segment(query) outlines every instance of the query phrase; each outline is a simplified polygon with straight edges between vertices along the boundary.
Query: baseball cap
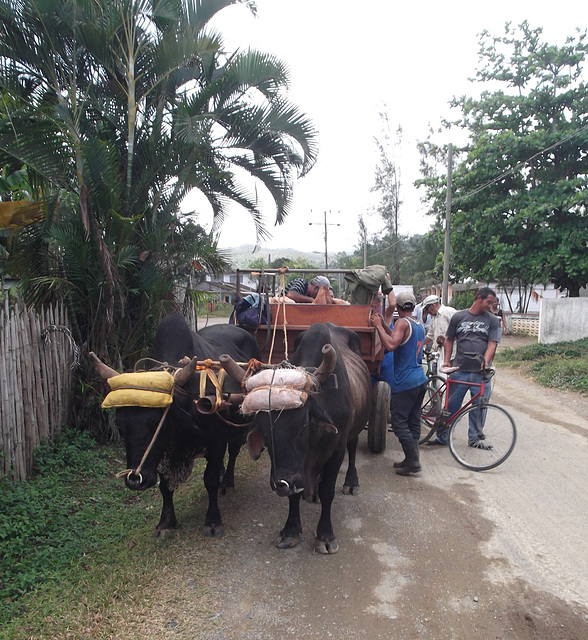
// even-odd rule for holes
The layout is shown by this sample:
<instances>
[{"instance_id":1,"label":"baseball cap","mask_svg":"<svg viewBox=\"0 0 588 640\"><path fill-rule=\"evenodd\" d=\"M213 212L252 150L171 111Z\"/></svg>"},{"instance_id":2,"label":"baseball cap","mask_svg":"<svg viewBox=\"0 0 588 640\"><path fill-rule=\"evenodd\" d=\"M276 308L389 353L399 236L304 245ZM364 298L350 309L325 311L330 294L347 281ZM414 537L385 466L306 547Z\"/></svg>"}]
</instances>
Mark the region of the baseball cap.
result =
<instances>
[{"instance_id":1,"label":"baseball cap","mask_svg":"<svg viewBox=\"0 0 588 640\"><path fill-rule=\"evenodd\" d=\"M323 276L315 276L315 277L311 279L309 283L312 285L323 286L323 285L328 286L330 286L330 282L327 277Z\"/></svg>"},{"instance_id":2,"label":"baseball cap","mask_svg":"<svg viewBox=\"0 0 588 640\"><path fill-rule=\"evenodd\" d=\"M416 298L412 293L408 292L402 292L396 295L396 303L397 307L404 309L411 307L415 308L416 304Z\"/></svg>"},{"instance_id":3,"label":"baseball cap","mask_svg":"<svg viewBox=\"0 0 588 640\"><path fill-rule=\"evenodd\" d=\"M433 304L437 304L441 301L437 295L429 295L424 299L422 303L422 307L425 308Z\"/></svg>"}]
</instances>

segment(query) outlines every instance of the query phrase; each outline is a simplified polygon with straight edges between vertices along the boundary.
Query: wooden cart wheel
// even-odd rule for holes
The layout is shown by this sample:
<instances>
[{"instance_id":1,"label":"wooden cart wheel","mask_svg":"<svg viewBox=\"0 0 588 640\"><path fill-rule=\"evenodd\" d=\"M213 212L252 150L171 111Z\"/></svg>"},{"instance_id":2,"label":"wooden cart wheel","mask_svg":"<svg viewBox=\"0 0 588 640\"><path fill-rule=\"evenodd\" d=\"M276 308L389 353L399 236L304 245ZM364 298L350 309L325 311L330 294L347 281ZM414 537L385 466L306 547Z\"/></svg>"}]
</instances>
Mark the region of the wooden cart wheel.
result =
<instances>
[{"instance_id":1,"label":"wooden cart wheel","mask_svg":"<svg viewBox=\"0 0 588 640\"><path fill-rule=\"evenodd\" d=\"M380 453L384 451L386 447L386 438L388 421L390 409L390 398L391 390L389 384L383 381L379 381L373 386L372 397L372 409L368 425L368 447L372 453Z\"/></svg>"}]
</instances>

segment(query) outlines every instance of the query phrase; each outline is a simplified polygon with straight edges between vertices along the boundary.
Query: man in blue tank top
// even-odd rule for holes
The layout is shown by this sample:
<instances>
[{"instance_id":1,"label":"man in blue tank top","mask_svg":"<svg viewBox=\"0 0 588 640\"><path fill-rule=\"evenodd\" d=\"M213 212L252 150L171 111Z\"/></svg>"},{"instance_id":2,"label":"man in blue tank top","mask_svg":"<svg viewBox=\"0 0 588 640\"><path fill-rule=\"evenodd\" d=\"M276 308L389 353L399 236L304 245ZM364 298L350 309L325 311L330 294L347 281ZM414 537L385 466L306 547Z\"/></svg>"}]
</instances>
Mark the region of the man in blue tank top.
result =
<instances>
[{"instance_id":1,"label":"man in blue tank top","mask_svg":"<svg viewBox=\"0 0 588 640\"><path fill-rule=\"evenodd\" d=\"M399 317L394 326L393 330L388 327L381 315L372 315L371 324L377 329L385 350L394 352L394 374L392 382L391 407L391 416L392 426L405 454L405 460L394 463L398 475L407 475L421 471L419 456L420 422L422 401L426 390L427 378L422 367L422 354L425 335L423 327L411 317L416 305L416 299L412 293L403 292L396 295L396 307Z\"/></svg>"}]
</instances>

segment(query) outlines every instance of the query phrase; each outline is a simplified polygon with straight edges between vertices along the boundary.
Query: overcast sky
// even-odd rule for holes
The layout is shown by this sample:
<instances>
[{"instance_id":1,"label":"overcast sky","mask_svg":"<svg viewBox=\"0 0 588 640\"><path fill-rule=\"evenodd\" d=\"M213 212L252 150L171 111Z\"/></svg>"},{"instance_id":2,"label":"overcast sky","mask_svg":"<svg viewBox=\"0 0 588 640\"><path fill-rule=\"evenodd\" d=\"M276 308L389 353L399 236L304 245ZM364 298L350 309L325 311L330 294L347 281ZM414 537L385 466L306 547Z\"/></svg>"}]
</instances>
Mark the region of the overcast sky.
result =
<instances>
[{"instance_id":1,"label":"overcast sky","mask_svg":"<svg viewBox=\"0 0 588 640\"><path fill-rule=\"evenodd\" d=\"M549 2L545 0L495 0L485 3L457 0L400 3L389 0L257 0L258 18L253 17L243 5L224 9L215 22L230 49L252 47L278 55L291 69L290 99L314 121L319 137L319 158L313 170L296 184L293 210L284 226L274 227L273 211L267 211L267 222L273 237L265 246L324 252L324 214L327 210L328 252L351 251L358 245L358 216L363 215L370 232L376 233L382 225L377 217L368 215L375 194L370 194L377 158L374 137L381 137L380 112L385 104L392 127L401 125L404 131L402 155L396 160L401 172L402 188L401 233L426 233L432 221L423 214L418 193L411 184L418 176L417 141L426 139L429 125L438 125L441 117L449 115L448 103L454 95L476 95L480 85L468 82L477 69L478 34L485 29L495 35L502 35L506 20L518 24L527 18L531 27L543 27L546 41L559 45L578 28L588 27L588 3L584 0ZM247 214L231 215L220 234L220 247L227 248L255 242L254 227ZM198 221L210 229L211 215L203 212Z\"/></svg>"}]
</instances>

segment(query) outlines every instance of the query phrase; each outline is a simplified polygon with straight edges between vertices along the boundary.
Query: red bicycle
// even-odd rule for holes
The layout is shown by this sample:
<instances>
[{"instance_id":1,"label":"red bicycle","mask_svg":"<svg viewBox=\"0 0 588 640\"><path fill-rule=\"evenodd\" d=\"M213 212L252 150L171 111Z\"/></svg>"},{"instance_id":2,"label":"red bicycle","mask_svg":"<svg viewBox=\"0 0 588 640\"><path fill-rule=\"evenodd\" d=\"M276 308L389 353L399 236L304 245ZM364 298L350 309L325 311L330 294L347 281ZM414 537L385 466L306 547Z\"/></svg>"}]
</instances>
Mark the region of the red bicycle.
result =
<instances>
[{"instance_id":1,"label":"red bicycle","mask_svg":"<svg viewBox=\"0 0 588 640\"><path fill-rule=\"evenodd\" d=\"M513 451L517 437L516 427L513 419L507 411L498 405L488 402L484 394L486 387L495 373L495 369L486 369L480 383L474 383L436 377L435 386L430 385L425 396L421 414L421 429L422 435L419 443L423 444L438 432L447 433L449 448L455 459L464 466L475 471L489 470L503 463ZM448 411L449 398L452 385L464 385L478 388L478 392L472 397L453 414ZM456 371L457 367L445 368L440 366L440 372L448 375Z\"/></svg>"}]
</instances>

